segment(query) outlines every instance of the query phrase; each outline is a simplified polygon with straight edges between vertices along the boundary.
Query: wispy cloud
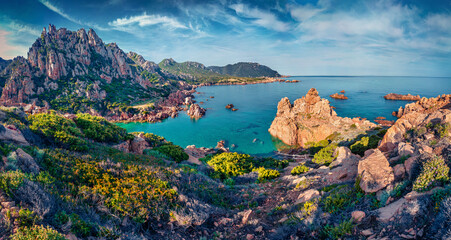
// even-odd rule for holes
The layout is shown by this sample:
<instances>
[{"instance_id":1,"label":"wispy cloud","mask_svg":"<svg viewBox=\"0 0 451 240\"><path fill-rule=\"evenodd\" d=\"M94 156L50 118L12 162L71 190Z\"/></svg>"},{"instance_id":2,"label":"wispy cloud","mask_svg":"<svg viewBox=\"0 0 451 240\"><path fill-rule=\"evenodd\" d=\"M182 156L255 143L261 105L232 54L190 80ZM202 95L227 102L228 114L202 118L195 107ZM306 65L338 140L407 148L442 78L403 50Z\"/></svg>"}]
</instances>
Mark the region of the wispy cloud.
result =
<instances>
[{"instance_id":1,"label":"wispy cloud","mask_svg":"<svg viewBox=\"0 0 451 240\"><path fill-rule=\"evenodd\" d=\"M149 26L154 25L161 25L165 26L169 28L176 29L176 28L187 29L188 27L180 23L180 22L173 18L165 16L157 15L147 15L147 13L143 13L142 15L133 16L129 17L119 18L113 21L108 23L108 25L115 27L122 27L130 25L137 25L141 27Z\"/></svg>"},{"instance_id":2,"label":"wispy cloud","mask_svg":"<svg viewBox=\"0 0 451 240\"><path fill-rule=\"evenodd\" d=\"M49 1L47 0L37 0L49 9L54 12L58 14L68 20L74 23L76 23L82 25L84 24L80 21L74 18L67 14L61 9L56 6Z\"/></svg>"},{"instance_id":3,"label":"wispy cloud","mask_svg":"<svg viewBox=\"0 0 451 240\"><path fill-rule=\"evenodd\" d=\"M10 20L10 22L7 26L9 27L7 28L13 29L16 33L20 34L22 33L34 36L39 36L41 32L36 28L29 25L25 25L20 23L18 23L12 20Z\"/></svg>"},{"instance_id":4,"label":"wispy cloud","mask_svg":"<svg viewBox=\"0 0 451 240\"><path fill-rule=\"evenodd\" d=\"M263 11L257 8L252 8L246 5L239 3L241 4L233 4L229 7L234 10L240 16L253 19L251 22L256 25L269 29L281 32L289 31L289 24L279 20L276 15L270 12Z\"/></svg>"}]
</instances>

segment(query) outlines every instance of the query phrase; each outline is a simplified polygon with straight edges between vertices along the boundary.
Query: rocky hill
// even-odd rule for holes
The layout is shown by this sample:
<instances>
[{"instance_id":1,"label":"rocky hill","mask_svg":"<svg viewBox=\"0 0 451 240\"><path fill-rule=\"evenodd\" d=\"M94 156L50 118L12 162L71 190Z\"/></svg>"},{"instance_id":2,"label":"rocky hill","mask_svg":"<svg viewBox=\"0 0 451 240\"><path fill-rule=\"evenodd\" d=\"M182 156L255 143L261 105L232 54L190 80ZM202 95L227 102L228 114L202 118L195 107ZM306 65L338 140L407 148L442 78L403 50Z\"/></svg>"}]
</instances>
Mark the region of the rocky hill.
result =
<instances>
[{"instance_id":1,"label":"rocky hill","mask_svg":"<svg viewBox=\"0 0 451 240\"><path fill-rule=\"evenodd\" d=\"M161 61L158 65L164 72L175 75L175 76L179 76L185 79L191 83L214 82L231 78L228 76L214 72L203 65L203 64L195 62L187 62L179 63L171 58L169 59L165 59Z\"/></svg>"},{"instance_id":2,"label":"rocky hill","mask_svg":"<svg viewBox=\"0 0 451 240\"><path fill-rule=\"evenodd\" d=\"M146 60L140 55L133 52L125 53L114 43L104 43L92 29L86 32L83 28L77 31L71 31L64 28L56 29L54 25L49 25L48 29L44 28L40 36L33 44L29 50L27 58L17 57L0 73L0 85L1 91L0 104L7 106L25 106L28 112L39 112L51 109L64 113L88 112L97 115L104 116L111 120L154 121L169 116L173 116L179 110L178 105L170 105L183 103L193 88L192 84L226 82L232 77L213 72L200 63L191 62L177 63L171 59L164 60L159 64ZM248 79L243 78L233 81L247 81L256 79ZM175 93L182 90L184 93Z\"/></svg>"},{"instance_id":3,"label":"rocky hill","mask_svg":"<svg viewBox=\"0 0 451 240\"><path fill-rule=\"evenodd\" d=\"M227 75L241 77L280 77L281 75L276 71L268 67L257 63L245 62L241 62L234 64L229 64L225 66L219 67L221 66L211 66L207 68L217 73Z\"/></svg>"}]
</instances>

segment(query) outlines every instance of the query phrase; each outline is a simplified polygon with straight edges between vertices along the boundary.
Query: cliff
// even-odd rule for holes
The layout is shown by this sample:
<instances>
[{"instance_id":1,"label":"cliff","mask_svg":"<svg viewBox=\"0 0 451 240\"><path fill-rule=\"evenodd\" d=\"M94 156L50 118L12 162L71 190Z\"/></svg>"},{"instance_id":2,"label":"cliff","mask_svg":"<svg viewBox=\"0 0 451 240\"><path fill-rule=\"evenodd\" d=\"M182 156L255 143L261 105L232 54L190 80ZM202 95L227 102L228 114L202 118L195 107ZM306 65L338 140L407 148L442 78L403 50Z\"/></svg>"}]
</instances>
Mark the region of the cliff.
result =
<instances>
[{"instance_id":1,"label":"cliff","mask_svg":"<svg viewBox=\"0 0 451 240\"><path fill-rule=\"evenodd\" d=\"M344 118L338 117L336 113L330 105L328 100L320 98L316 89L311 88L305 96L299 99L295 100L293 106L290 102L288 98L284 98L278 103L277 114L270 127L269 131L271 135L278 138L288 145L298 145L305 148L307 142L317 142L325 139L334 134L340 134L345 137L351 134L368 130L376 126L367 120Z\"/></svg>"},{"instance_id":2,"label":"cliff","mask_svg":"<svg viewBox=\"0 0 451 240\"><path fill-rule=\"evenodd\" d=\"M211 66L207 68L217 73L222 74L233 76L242 77L281 77L281 75L276 71L268 67L257 63L245 62L241 62L234 64L229 64L225 66L219 67L221 66Z\"/></svg>"}]
</instances>

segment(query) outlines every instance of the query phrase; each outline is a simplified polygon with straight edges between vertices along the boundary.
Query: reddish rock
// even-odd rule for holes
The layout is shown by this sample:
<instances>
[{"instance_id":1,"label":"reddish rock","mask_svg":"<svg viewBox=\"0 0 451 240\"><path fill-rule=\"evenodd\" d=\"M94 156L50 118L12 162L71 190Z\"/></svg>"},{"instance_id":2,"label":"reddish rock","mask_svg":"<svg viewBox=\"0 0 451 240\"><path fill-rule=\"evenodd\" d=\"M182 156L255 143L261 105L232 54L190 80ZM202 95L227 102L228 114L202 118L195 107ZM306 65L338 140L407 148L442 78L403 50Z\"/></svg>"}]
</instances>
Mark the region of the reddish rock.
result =
<instances>
[{"instance_id":1,"label":"reddish rock","mask_svg":"<svg viewBox=\"0 0 451 240\"><path fill-rule=\"evenodd\" d=\"M397 181L404 179L406 171L404 165L402 164L396 164L398 165L394 166L393 170L395 179Z\"/></svg>"},{"instance_id":2,"label":"reddish rock","mask_svg":"<svg viewBox=\"0 0 451 240\"><path fill-rule=\"evenodd\" d=\"M300 194L299 195L295 204L298 204L306 202L311 200L312 199L319 197L320 195L319 191L318 191L315 189L310 189L305 191Z\"/></svg>"},{"instance_id":3,"label":"reddish rock","mask_svg":"<svg viewBox=\"0 0 451 240\"><path fill-rule=\"evenodd\" d=\"M332 98L336 99L345 100L349 98L347 97L343 94L342 94L335 93L329 96Z\"/></svg>"},{"instance_id":4,"label":"reddish rock","mask_svg":"<svg viewBox=\"0 0 451 240\"><path fill-rule=\"evenodd\" d=\"M192 104L187 112L188 115L192 118L200 118L205 115L206 110L198 105L199 104Z\"/></svg>"},{"instance_id":5,"label":"reddish rock","mask_svg":"<svg viewBox=\"0 0 451 240\"><path fill-rule=\"evenodd\" d=\"M386 95L383 97L387 100L396 100L413 101L417 101L421 99L419 95L413 96L415 95L407 94L404 95L400 94L390 93Z\"/></svg>"},{"instance_id":6,"label":"reddish rock","mask_svg":"<svg viewBox=\"0 0 451 240\"><path fill-rule=\"evenodd\" d=\"M125 141L125 142L120 143L112 146L112 147L121 151L127 153L130 151L130 143L129 141Z\"/></svg>"},{"instance_id":7,"label":"reddish rock","mask_svg":"<svg viewBox=\"0 0 451 240\"><path fill-rule=\"evenodd\" d=\"M227 104L225 108L227 109L231 109L235 107L234 106L233 104Z\"/></svg>"},{"instance_id":8,"label":"reddish rock","mask_svg":"<svg viewBox=\"0 0 451 240\"><path fill-rule=\"evenodd\" d=\"M354 221L354 222L358 223L364 218L365 218L366 215L365 212L361 211L353 211L351 214L351 216Z\"/></svg>"},{"instance_id":9,"label":"reddish rock","mask_svg":"<svg viewBox=\"0 0 451 240\"><path fill-rule=\"evenodd\" d=\"M139 154L143 154L144 149L146 149L150 147L146 140L143 138L139 137L135 137L131 142L130 147L131 152L137 153Z\"/></svg>"},{"instance_id":10,"label":"reddish rock","mask_svg":"<svg viewBox=\"0 0 451 240\"><path fill-rule=\"evenodd\" d=\"M402 142L400 143L399 143L397 148L399 157L400 156L409 156L407 155L413 156L415 152L415 148L410 144L408 143Z\"/></svg>"},{"instance_id":11,"label":"reddish rock","mask_svg":"<svg viewBox=\"0 0 451 240\"><path fill-rule=\"evenodd\" d=\"M277 114L271 125L269 131L271 135L278 138L288 145L297 145L304 147L306 142L317 142L325 139L333 133L344 133L348 128L352 131L364 131L376 126L376 125L366 120L362 120L357 118L353 119L338 117L330 105L328 99L321 99L316 89L312 88L305 96L295 101L293 105L289 102L288 98L284 98L278 103ZM351 125L358 127L351 129Z\"/></svg>"},{"instance_id":12,"label":"reddish rock","mask_svg":"<svg viewBox=\"0 0 451 240\"><path fill-rule=\"evenodd\" d=\"M29 144L27 140L24 137L21 131L20 130L7 128L4 126L0 124L0 140L7 143L12 143L14 144L28 146Z\"/></svg>"},{"instance_id":13,"label":"reddish rock","mask_svg":"<svg viewBox=\"0 0 451 240\"><path fill-rule=\"evenodd\" d=\"M333 184L348 181L354 180L357 176L358 170L358 165L360 158L360 156L351 153L348 147L339 147L335 150L334 154L338 157L331 163L329 167L331 168L325 178L328 184Z\"/></svg>"},{"instance_id":14,"label":"reddish rock","mask_svg":"<svg viewBox=\"0 0 451 240\"><path fill-rule=\"evenodd\" d=\"M363 158L359 163L358 168L358 173L361 178L360 185L363 191L367 193L376 192L384 188L390 184L394 181L394 176L392 168L390 167L387 159L381 151L376 150L368 156Z\"/></svg>"},{"instance_id":15,"label":"reddish rock","mask_svg":"<svg viewBox=\"0 0 451 240\"><path fill-rule=\"evenodd\" d=\"M233 111L237 111L239 109L234 108L230 109Z\"/></svg>"},{"instance_id":16,"label":"reddish rock","mask_svg":"<svg viewBox=\"0 0 451 240\"><path fill-rule=\"evenodd\" d=\"M345 90L342 90L339 92L344 94L345 92Z\"/></svg>"},{"instance_id":17,"label":"reddish rock","mask_svg":"<svg viewBox=\"0 0 451 240\"><path fill-rule=\"evenodd\" d=\"M417 164L418 164L417 159L418 161L418 156L413 156L409 158L404 162L404 165L405 171L410 178L412 177L413 171Z\"/></svg>"},{"instance_id":18,"label":"reddish rock","mask_svg":"<svg viewBox=\"0 0 451 240\"><path fill-rule=\"evenodd\" d=\"M380 120L377 119L373 121L379 124L379 125L388 127L392 126L395 122L394 121L386 120Z\"/></svg>"}]
</instances>

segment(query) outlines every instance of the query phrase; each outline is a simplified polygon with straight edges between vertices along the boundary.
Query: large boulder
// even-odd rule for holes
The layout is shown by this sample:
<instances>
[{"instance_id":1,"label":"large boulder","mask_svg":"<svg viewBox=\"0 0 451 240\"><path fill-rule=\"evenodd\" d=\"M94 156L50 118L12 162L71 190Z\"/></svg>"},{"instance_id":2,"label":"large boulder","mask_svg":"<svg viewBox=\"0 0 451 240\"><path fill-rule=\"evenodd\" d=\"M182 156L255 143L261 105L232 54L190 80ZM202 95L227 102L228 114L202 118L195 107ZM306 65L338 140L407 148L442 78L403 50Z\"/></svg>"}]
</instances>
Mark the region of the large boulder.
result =
<instances>
[{"instance_id":1,"label":"large boulder","mask_svg":"<svg viewBox=\"0 0 451 240\"><path fill-rule=\"evenodd\" d=\"M374 152L359 162L358 169L358 173L361 178L360 181L360 188L367 193L377 192L393 182L394 180L394 175L393 170L390 166L388 160L380 150L375 150Z\"/></svg>"},{"instance_id":2,"label":"large boulder","mask_svg":"<svg viewBox=\"0 0 451 240\"><path fill-rule=\"evenodd\" d=\"M141 154L143 154L144 149L146 149L150 147L148 143L144 138L137 136L131 141L130 148L131 152Z\"/></svg>"},{"instance_id":3,"label":"large boulder","mask_svg":"<svg viewBox=\"0 0 451 240\"><path fill-rule=\"evenodd\" d=\"M376 125L366 120L355 118L354 119L338 117L327 99L323 99L318 95L318 91L312 87L305 96L299 99L295 100L293 106L290 102L288 98L284 98L278 103L277 114L269 129L270 134L278 138L288 145L297 145L304 147L307 142L317 142L325 139L335 133L344 133L340 136L349 136L350 132L360 132L368 130Z\"/></svg>"},{"instance_id":4,"label":"large boulder","mask_svg":"<svg viewBox=\"0 0 451 240\"><path fill-rule=\"evenodd\" d=\"M24 137L20 130L12 126L5 127L5 126L0 124L0 141L11 143L19 145L28 146L29 144L27 140Z\"/></svg>"},{"instance_id":5,"label":"large boulder","mask_svg":"<svg viewBox=\"0 0 451 240\"><path fill-rule=\"evenodd\" d=\"M360 156L351 153L350 149L346 147L339 147L334 151L337 157L329 166L331 170L325 178L328 184L332 184L337 183L354 180L357 176L358 172L358 167Z\"/></svg>"}]
</instances>

